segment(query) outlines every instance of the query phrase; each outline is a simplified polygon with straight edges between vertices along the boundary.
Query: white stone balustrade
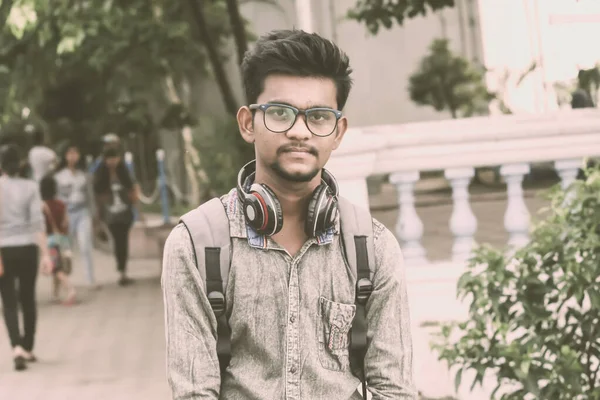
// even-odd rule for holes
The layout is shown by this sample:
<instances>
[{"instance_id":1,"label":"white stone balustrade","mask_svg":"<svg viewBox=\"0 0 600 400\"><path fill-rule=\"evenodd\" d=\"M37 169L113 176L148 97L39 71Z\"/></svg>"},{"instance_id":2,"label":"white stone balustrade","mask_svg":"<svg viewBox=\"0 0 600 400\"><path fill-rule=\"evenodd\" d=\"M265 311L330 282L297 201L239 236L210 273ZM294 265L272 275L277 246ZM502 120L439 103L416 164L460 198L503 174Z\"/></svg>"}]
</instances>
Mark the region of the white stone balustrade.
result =
<instances>
[{"instance_id":1,"label":"white stone balustrade","mask_svg":"<svg viewBox=\"0 0 600 400\"><path fill-rule=\"evenodd\" d=\"M555 162L554 166L557 172L561 179L561 187L565 190L573 184L577 177L579 170L583 165L583 159L568 159L566 160L560 160ZM568 192L565 197L564 203L568 203L572 197L576 193L572 192Z\"/></svg>"},{"instance_id":2,"label":"white stone balustrade","mask_svg":"<svg viewBox=\"0 0 600 400\"><path fill-rule=\"evenodd\" d=\"M345 135L344 140L344 148L334 151L335 157L331 158L327 165L327 169L333 173L339 185L340 191L346 198L355 203L368 208L369 202L367 184L366 180L368 176L375 174L374 168L376 164L377 151L380 147L382 143L381 139L374 138L370 140L360 131L354 130Z\"/></svg>"},{"instance_id":3,"label":"white stone balustrade","mask_svg":"<svg viewBox=\"0 0 600 400\"><path fill-rule=\"evenodd\" d=\"M600 156L600 112L595 109L563 110L544 114L483 117L354 128L348 131L339 149L334 152L327 166L338 179L342 195L365 207L369 206L366 178L371 175L390 175L390 182L397 187L399 210L398 222L395 231L402 245L408 265L416 266L428 262L421 242L424 229L423 224L416 211L414 188L422 171L443 171L453 190L453 212L449 223L454 239L452 257L454 261L465 260L473 246L477 223L470 206L468 187L475 167L500 166L502 175L507 184L508 203L504 218L505 228L509 234L509 243L513 248L527 243L530 218L524 199L522 184L531 164L553 162L564 188L575 180L582 158Z\"/></svg>"},{"instance_id":4,"label":"white stone balustrade","mask_svg":"<svg viewBox=\"0 0 600 400\"><path fill-rule=\"evenodd\" d=\"M525 203L522 183L525 175L529 173L530 169L529 165L524 163L517 164L506 164L501 167L500 172L507 184L507 193L508 199L507 208L504 217L504 225L509 235L508 245L513 248L518 248L527 244L529 240L529 236L530 214Z\"/></svg>"},{"instance_id":5,"label":"white stone balustrade","mask_svg":"<svg viewBox=\"0 0 600 400\"><path fill-rule=\"evenodd\" d=\"M422 265L427 263L425 255L425 250L421 243L421 239L423 235L424 227L422 222L416 211L414 193L414 185L418 181L420 176L418 171L402 172L390 175L390 182L396 186L399 199L399 212L396 227L396 233L401 242L402 251L407 265Z\"/></svg>"},{"instance_id":6,"label":"white stone balustrade","mask_svg":"<svg viewBox=\"0 0 600 400\"><path fill-rule=\"evenodd\" d=\"M472 178L474 177L475 168L450 168L445 170L445 177L449 180L452 187L453 207L453 211L450 220L450 229L454 236L454 241L452 249L452 257L453 261L464 261L468 259L475 244L474 236L477 229L477 220L471 208L469 201L469 193L468 188Z\"/></svg>"},{"instance_id":7,"label":"white stone balustrade","mask_svg":"<svg viewBox=\"0 0 600 400\"><path fill-rule=\"evenodd\" d=\"M557 172L561 179L561 188L566 189L575 181L578 174L579 170L583 165L583 161L580 157L576 159L572 159L562 160L555 161L554 166Z\"/></svg>"}]
</instances>

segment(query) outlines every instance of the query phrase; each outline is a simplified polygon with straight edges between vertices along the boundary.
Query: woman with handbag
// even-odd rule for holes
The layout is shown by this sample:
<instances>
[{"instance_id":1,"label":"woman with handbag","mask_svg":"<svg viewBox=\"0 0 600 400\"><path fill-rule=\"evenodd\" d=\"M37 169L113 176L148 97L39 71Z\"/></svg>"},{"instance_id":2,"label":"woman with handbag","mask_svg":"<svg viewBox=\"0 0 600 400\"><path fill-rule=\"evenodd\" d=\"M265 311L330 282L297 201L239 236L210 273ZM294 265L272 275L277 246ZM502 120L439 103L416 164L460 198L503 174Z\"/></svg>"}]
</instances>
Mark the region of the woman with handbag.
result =
<instances>
[{"instance_id":1,"label":"woman with handbag","mask_svg":"<svg viewBox=\"0 0 600 400\"><path fill-rule=\"evenodd\" d=\"M134 282L127 275L126 267L128 258L129 246L129 233L134 221L135 207L139 198L138 187L124 162L119 149L112 147L104 149L103 158L94 174L94 190L96 197L96 203L101 213L99 217L107 224L113 240L113 246L118 270L120 274L119 285L124 286Z\"/></svg>"},{"instance_id":2,"label":"woman with handbag","mask_svg":"<svg viewBox=\"0 0 600 400\"><path fill-rule=\"evenodd\" d=\"M69 225L68 217L65 203L56 198L57 190L57 184L54 178L50 174L41 180L40 185L40 190L43 202L42 208L45 218L49 252L53 262L52 274L55 285L55 290L54 294L56 298L60 298L60 291L61 287L66 292L66 296L62 303L66 305L72 305L75 301L76 292L68 276L71 272L72 262L71 252L68 235Z\"/></svg>"},{"instance_id":3,"label":"woman with handbag","mask_svg":"<svg viewBox=\"0 0 600 400\"><path fill-rule=\"evenodd\" d=\"M27 362L35 361L36 357L32 354L37 322L36 285L38 267L48 273L51 268L38 185L32 180L18 177L22 161L21 153L16 145L6 145L0 152L0 162L3 174L0 180L0 294L2 301L4 320L13 351L14 367L19 371L27 368ZM23 333L19 324L19 308L23 316Z\"/></svg>"}]
</instances>

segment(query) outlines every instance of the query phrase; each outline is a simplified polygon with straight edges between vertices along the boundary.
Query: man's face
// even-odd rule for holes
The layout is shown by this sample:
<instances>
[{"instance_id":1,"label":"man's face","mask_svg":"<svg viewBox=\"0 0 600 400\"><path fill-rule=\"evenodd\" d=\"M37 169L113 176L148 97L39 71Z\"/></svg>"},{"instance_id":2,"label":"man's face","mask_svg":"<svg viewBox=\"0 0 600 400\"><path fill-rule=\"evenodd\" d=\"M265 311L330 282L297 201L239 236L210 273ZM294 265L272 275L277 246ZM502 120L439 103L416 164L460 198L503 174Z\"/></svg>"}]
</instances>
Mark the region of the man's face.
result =
<instances>
[{"instance_id":1,"label":"man's face","mask_svg":"<svg viewBox=\"0 0 600 400\"><path fill-rule=\"evenodd\" d=\"M307 182L313 179L327 162L332 151L338 147L348 125L344 116L339 121L336 129L330 136L322 137L313 135L306 125L304 115L299 114L294 124L287 132L277 133L270 131L264 124L264 111L256 110L253 120L248 109L243 107L238 114L238 120L241 132L247 142L254 142L257 160L257 164L271 169L282 178L290 181L301 182ZM299 77L276 75L271 75L265 80L264 89L257 99L257 104L277 103L290 105L301 110L317 107L325 107L337 110L336 89L335 83L330 79L310 77Z\"/></svg>"}]
</instances>

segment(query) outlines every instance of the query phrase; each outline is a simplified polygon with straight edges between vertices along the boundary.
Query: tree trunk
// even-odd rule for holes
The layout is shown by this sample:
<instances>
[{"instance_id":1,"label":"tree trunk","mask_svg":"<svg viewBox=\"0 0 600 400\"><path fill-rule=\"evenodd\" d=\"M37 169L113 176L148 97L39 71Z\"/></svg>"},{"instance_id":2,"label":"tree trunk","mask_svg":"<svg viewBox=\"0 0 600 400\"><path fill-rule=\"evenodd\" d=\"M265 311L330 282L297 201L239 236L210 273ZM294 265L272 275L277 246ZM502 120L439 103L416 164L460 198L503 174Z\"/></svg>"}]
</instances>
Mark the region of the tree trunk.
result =
<instances>
[{"instance_id":1,"label":"tree trunk","mask_svg":"<svg viewBox=\"0 0 600 400\"><path fill-rule=\"evenodd\" d=\"M469 59L468 55L466 39L465 25L465 21L463 0L456 0L456 5L458 17L459 34L460 42L461 54L465 59Z\"/></svg>"},{"instance_id":2,"label":"tree trunk","mask_svg":"<svg viewBox=\"0 0 600 400\"><path fill-rule=\"evenodd\" d=\"M248 47L247 43L248 43L244 22L240 14L239 7L237 0L226 0L229 17L233 35L235 41L237 53L238 63L240 66Z\"/></svg>"},{"instance_id":3,"label":"tree trunk","mask_svg":"<svg viewBox=\"0 0 600 400\"><path fill-rule=\"evenodd\" d=\"M439 9L438 14L440 20L441 34L442 38L447 39L448 39L447 25L447 21L445 16L444 14L444 10L440 10Z\"/></svg>"},{"instance_id":4,"label":"tree trunk","mask_svg":"<svg viewBox=\"0 0 600 400\"><path fill-rule=\"evenodd\" d=\"M215 43L210 36L209 30L207 26L204 11L204 5L202 0L187 0L190 6L195 20L199 30L203 44L208 54L210 64L212 68L224 102L226 110L229 114L235 117L237 113L238 107L230 82L227 77L221 56L219 54Z\"/></svg>"},{"instance_id":5,"label":"tree trunk","mask_svg":"<svg viewBox=\"0 0 600 400\"><path fill-rule=\"evenodd\" d=\"M477 6L474 2L474 0L468 0L467 5L467 9L469 29L469 34L471 45L472 61L479 64L480 60L480 52L479 41L481 37L481 32L478 28L478 22L477 18L481 19L479 12L475 10L477 10Z\"/></svg>"}]
</instances>

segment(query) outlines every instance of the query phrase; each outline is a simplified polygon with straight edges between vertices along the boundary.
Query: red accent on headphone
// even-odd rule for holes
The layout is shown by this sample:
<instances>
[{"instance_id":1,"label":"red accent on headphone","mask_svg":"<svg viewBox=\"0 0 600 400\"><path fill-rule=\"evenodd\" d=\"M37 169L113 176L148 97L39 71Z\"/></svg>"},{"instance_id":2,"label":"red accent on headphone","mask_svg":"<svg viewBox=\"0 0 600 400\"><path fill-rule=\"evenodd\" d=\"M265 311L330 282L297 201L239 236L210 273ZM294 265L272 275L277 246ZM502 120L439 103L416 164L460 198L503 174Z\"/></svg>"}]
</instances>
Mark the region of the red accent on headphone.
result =
<instances>
[{"instance_id":1,"label":"red accent on headphone","mask_svg":"<svg viewBox=\"0 0 600 400\"><path fill-rule=\"evenodd\" d=\"M263 230L267 227L268 221L268 212L266 203L262 196L258 193L256 192L252 193L257 197L261 204L263 208L264 220L264 222L261 228L259 229Z\"/></svg>"}]
</instances>

